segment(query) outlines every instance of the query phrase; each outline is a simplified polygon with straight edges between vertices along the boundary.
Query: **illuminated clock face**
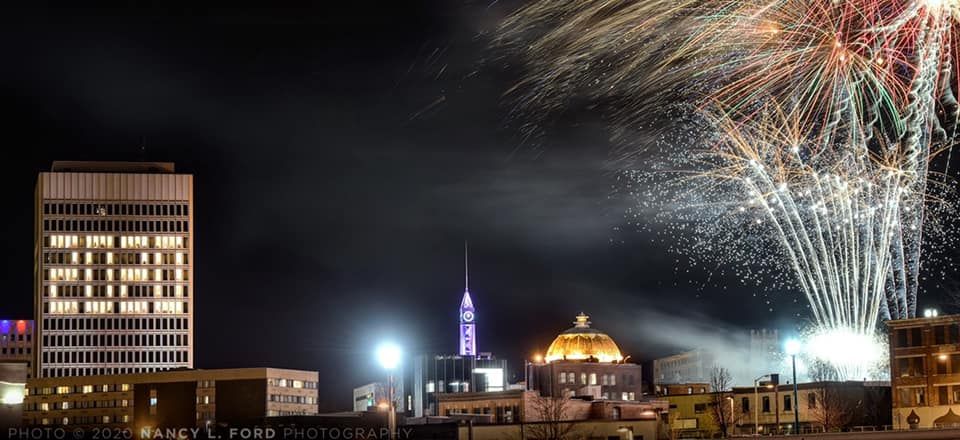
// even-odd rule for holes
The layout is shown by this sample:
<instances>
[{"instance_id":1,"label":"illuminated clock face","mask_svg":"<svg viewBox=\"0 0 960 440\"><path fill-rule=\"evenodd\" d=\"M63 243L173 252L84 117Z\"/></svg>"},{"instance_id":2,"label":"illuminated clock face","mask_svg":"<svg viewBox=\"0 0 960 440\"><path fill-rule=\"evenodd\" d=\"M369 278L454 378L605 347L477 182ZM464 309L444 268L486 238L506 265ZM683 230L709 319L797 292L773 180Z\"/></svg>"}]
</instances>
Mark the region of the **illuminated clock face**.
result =
<instances>
[{"instance_id":1,"label":"illuminated clock face","mask_svg":"<svg viewBox=\"0 0 960 440\"><path fill-rule=\"evenodd\" d=\"M463 312L462 317L465 322L472 322L474 319L474 313L470 311L467 311Z\"/></svg>"}]
</instances>

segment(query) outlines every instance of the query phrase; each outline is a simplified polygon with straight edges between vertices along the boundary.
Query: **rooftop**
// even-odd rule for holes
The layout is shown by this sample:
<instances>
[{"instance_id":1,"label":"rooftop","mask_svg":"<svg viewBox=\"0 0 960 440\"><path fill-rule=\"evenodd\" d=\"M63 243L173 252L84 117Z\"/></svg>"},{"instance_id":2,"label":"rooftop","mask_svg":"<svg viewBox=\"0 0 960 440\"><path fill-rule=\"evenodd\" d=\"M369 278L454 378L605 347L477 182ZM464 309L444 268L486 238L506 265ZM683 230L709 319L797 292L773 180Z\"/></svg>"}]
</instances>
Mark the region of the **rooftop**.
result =
<instances>
[{"instance_id":1,"label":"rooftop","mask_svg":"<svg viewBox=\"0 0 960 440\"><path fill-rule=\"evenodd\" d=\"M175 164L172 162L135 162L113 161L54 161L51 168L51 172L75 172L98 173L128 173L151 174L171 174L175 172Z\"/></svg>"}]
</instances>

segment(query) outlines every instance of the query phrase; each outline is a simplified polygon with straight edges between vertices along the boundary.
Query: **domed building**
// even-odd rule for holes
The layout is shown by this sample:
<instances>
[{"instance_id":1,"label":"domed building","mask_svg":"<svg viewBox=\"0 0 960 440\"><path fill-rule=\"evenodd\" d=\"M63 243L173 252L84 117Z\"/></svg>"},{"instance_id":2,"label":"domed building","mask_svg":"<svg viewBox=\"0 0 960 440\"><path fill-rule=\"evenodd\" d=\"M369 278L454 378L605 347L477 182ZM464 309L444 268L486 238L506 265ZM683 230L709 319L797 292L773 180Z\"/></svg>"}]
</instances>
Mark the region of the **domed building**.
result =
<instances>
[{"instance_id":1,"label":"domed building","mask_svg":"<svg viewBox=\"0 0 960 440\"><path fill-rule=\"evenodd\" d=\"M560 360L589 360L594 359L600 362L619 362L624 359L617 345L610 336L590 326L589 316L581 312L577 315L574 327L570 328L558 335L550 345L544 358L547 363Z\"/></svg>"},{"instance_id":2,"label":"domed building","mask_svg":"<svg viewBox=\"0 0 960 440\"><path fill-rule=\"evenodd\" d=\"M559 397L589 397L595 399L633 401L642 399L641 365L626 362L629 356L625 357L613 339L605 333L592 327L588 316L582 312L575 317L574 326L560 333L553 341L542 358L538 358L527 366L527 389L539 391L541 395Z\"/></svg>"}]
</instances>

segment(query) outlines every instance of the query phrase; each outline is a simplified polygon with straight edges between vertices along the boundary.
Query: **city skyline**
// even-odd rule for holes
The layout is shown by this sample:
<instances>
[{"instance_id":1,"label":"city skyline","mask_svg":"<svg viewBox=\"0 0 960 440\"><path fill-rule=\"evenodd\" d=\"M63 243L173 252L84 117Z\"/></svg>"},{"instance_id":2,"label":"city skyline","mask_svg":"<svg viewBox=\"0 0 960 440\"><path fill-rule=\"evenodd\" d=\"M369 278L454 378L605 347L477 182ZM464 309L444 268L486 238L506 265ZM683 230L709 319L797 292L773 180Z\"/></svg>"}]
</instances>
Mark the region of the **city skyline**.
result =
<instances>
[{"instance_id":1,"label":"city skyline","mask_svg":"<svg viewBox=\"0 0 960 440\"><path fill-rule=\"evenodd\" d=\"M3 30L12 67L1 74L12 115L10 137L25 150L9 162L0 190L8 206L2 274L9 286L0 316L23 320L33 316L32 257L33 191L37 174L57 160L169 161L196 178L196 316L196 368L264 366L318 370L322 382L346 370L346 378L320 399L321 410L343 409L351 387L379 378L382 372L368 359L376 342L389 335L411 352L457 352L458 307L462 299L462 242L471 241L470 294L477 308L480 349L517 363L545 348L576 312L587 311L637 361L673 354L703 334L755 328L793 329L807 318L802 298L794 291L767 291L729 274L720 276L669 251L670 243L653 231L640 230L624 213L634 200L621 192L608 164L610 139L593 109L573 107L550 133L529 141L506 114L502 93L518 76L487 49L491 30L518 2L471 4L430 3L392 6L372 15L359 4L269 12L240 6L217 13L190 15L175 7L148 10L112 9L91 12L86 23L42 9L22 8L13 14L22 21ZM664 345L655 332L668 324L691 327L686 336ZM922 284L922 304L945 304L935 281ZM263 35L247 35L254 25Z\"/></svg>"}]
</instances>

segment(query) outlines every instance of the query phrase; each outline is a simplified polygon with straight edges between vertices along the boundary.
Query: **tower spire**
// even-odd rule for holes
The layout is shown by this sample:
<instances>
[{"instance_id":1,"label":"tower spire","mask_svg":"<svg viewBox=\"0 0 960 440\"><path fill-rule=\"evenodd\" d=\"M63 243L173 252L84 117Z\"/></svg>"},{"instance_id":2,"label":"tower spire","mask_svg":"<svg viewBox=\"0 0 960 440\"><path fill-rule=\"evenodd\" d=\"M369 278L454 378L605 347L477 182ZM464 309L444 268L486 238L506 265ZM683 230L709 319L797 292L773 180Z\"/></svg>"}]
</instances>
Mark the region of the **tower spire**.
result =
<instances>
[{"instance_id":1,"label":"tower spire","mask_svg":"<svg viewBox=\"0 0 960 440\"><path fill-rule=\"evenodd\" d=\"M468 243L465 239L464 244L464 267L465 273L464 271L465 281L465 292L469 291L469 279L468 256Z\"/></svg>"}]
</instances>

